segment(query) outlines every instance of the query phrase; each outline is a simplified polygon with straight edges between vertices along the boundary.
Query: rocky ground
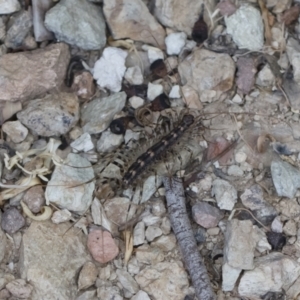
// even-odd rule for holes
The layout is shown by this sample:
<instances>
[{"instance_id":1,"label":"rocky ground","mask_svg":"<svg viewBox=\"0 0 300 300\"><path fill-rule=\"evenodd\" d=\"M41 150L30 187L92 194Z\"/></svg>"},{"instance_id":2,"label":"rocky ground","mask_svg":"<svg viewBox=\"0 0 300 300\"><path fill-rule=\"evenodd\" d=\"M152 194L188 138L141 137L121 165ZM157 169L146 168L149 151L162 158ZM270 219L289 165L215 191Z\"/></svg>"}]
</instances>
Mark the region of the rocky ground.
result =
<instances>
[{"instance_id":1,"label":"rocky ground","mask_svg":"<svg viewBox=\"0 0 300 300\"><path fill-rule=\"evenodd\" d=\"M195 158L197 166L206 164L202 179L192 179L186 190L187 215L190 219L197 251L203 259L213 295L200 298L205 299L300 299L300 163L299 95L300 91L300 2L289 0L174 0L164 1L120 0L116 1L60 0L0 0L0 176L1 225L0 234L0 299L77 299L186 300L199 298L198 289L192 284L193 270L187 270L188 263L171 226L172 217L165 201L162 176L188 173ZM125 188L105 184L104 179L122 179L122 165L129 167L137 158L162 137L163 119L176 125L183 108L198 119L182 136L174 146L154 163L155 171L146 170L137 183ZM126 223L125 230L120 234L119 225Z\"/></svg>"}]
</instances>

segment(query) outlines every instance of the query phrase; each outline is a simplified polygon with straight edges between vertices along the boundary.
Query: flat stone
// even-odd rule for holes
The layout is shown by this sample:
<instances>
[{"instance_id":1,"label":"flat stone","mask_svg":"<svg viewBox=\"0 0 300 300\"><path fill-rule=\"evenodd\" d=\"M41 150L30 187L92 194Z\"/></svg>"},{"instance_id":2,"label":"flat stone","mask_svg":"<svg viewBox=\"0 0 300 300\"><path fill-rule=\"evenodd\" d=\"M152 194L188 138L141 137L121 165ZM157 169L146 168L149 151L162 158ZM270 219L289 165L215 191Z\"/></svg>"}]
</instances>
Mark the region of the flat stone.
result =
<instances>
[{"instance_id":1,"label":"flat stone","mask_svg":"<svg viewBox=\"0 0 300 300\"><path fill-rule=\"evenodd\" d=\"M234 41L240 49L248 49L254 51L261 50L264 44L264 27L261 15L259 10L250 5L243 5L237 9L235 13L228 17L225 17L225 22L227 29L227 33L231 35Z\"/></svg>"},{"instance_id":2,"label":"flat stone","mask_svg":"<svg viewBox=\"0 0 300 300\"><path fill-rule=\"evenodd\" d=\"M86 133L83 133L83 134L69 145L77 152L82 152L80 151L87 152L93 149L94 147L94 145L91 138L90 134Z\"/></svg>"},{"instance_id":3,"label":"flat stone","mask_svg":"<svg viewBox=\"0 0 300 300\"><path fill-rule=\"evenodd\" d=\"M300 186L300 172L299 170L288 163L280 160L276 161L272 161L271 166L271 173L274 185L276 189L278 196L282 196L290 198L293 198L295 195L297 190Z\"/></svg>"},{"instance_id":4,"label":"flat stone","mask_svg":"<svg viewBox=\"0 0 300 300\"><path fill-rule=\"evenodd\" d=\"M296 261L289 257L277 252L273 252L265 256L257 258L255 261L255 267L253 270L247 271L242 275L238 288L239 295L243 297L254 298L259 298L261 297L270 291L277 292L281 291L282 289L287 290L294 282L298 278L300 274L300 264ZM260 284L263 282L265 284Z\"/></svg>"},{"instance_id":5,"label":"flat stone","mask_svg":"<svg viewBox=\"0 0 300 300\"><path fill-rule=\"evenodd\" d=\"M174 262L163 262L154 265L146 266L135 278L141 289L154 299L163 299L182 300L188 294L188 290L189 284L187 274L184 268L178 266L178 264Z\"/></svg>"},{"instance_id":6,"label":"flat stone","mask_svg":"<svg viewBox=\"0 0 300 300\"><path fill-rule=\"evenodd\" d=\"M19 210L13 207L6 209L2 215L1 222L1 226L2 230L3 230L9 234L12 234L16 232L20 229L25 225L25 220L24 218L19 211Z\"/></svg>"},{"instance_id":7,"label":"flat stone","mask_svg":"<svg viewBox=\"0 0 300 300\"><path fill-rule=\"evenodd\" d=\"M29 298L31 293L32 293L33 288L32 285L28 284L25 283L27 282L23 279L17 279L10 282L6 285L6 288L12 295L13 296L17 298Z\"/></svg>"},{"instance_id":8,"label":"flat stone","mask_svg":"<svg viewBox=\"0 0 300 300\"><path fill-rule=\"evenodd\" d=\"M104 5L103 10L105 17L114 39L122 39L129 38L135 41L139 41L156 46L161 48L165 48L164 40L165 36L165 32L163 28L150 13L144 2L140 0L115 0L117 1L104 0Z\"/></svg>"},{"instance_id":9,"label":"flat stone","mask_svg":"<svg viewBox=\"0 0 300 300\"><path fill-rule=\"evenodd\" d=\"M275 77L269 65L265 65L262 70L258 73L256 81L256 84L263 87L267 87L272 88L275 83L276 78Z\"/></svg>"},{"instance_id":10,"label":"flat stone","mask_svg":"<svg viewBox=\"0 0 300 300\"><path fill-rule=\"evenodd\" d=\"M51 202L61 208L64 208L82 215L90 206L92 202L92 197L95 186L94 182L85 183L94 178L94 173L89 161L79 155L70 153L67 158L67 165L56 166L46 189L45 194L47 205Z\"/></svg>"},{"instance_id":11,"label":"flat stone","mask_svg":"<svg viewBox=\"0 0 300 300\"><path fill-rule=\"evenodd\" d=\"M27 190L22 200L28 207L32 213L39 213L41 210L42 206L46 205L45 204L45 200L44 191L42 187L40 186L35 186Z\"/></svg>"},{"instance_id":12,"label":"flat stone","mask_svg":"<svg viewBox=\"0 0 300 300\"><path fill-rule=\"evenodd\" d=\"M45 19L45 25L47 29L53 32L58 40L62 41L85 50L98 50L103 48L106 43L106 35L105 30L106 30L104 17L101 8L87 1L82 0L76 1L76 6L72 0L62 0L47 12Z\"/></svg>"},{"instance_id":13,"label":"flat stone","mask_svg":"<svg viewBox=\"0 0 300 300\"><path fill-rule=\"evenodd\" d=\"M231 89L234 80L235 68L234 62L228 54L221 54L203 49L196 49L193 53L180 63L178 68L181 79L183 85L187 84L198 92L199 95L202 102L209 102L218 100L226 92Z\"/></svg>"},{"instance_id":14,"label":"flat stone","mask_svg":"<svg viewBox=\"0 0 300 300\"><path fill-rule=\"evenodd\" d=\"M171 28L176 31L183 32L190 36L192 32L192 29L195 23L198 19L201 12L201 8L204 1L192 0L181 0L183 1L173 0L166 1L162 0L157 0L159 1L155 1L154 14L161 24L167 27Z\"/></svg>"},{"instance_id":15,"label":"flat stone","mask_svg":"<svg viewBox=\"0 0 300 300\"><path fill-rule=\"evenodd\" d=\"M154 247L147 245L142 245L136 249L136 257L139 263L149 265L154 265L158 263L163 261L165 259L165 255L158 247Z\"/></svg>"},{"instance_id":16,"label":"flat stone","mask_svg":"<svg viewBox=\"0 0 300 300\"><path fill-rule=\"evenodd\" d=\"M218 179L217 179L213 181L212 194L213 195L215 195L218 207L221 209L228 210L232 210L234 206L237 201L237 192L236 190L231 184L224 180Z\"/></svg>"},{"instance_id":17,"label":"flat stone","mask_svg":"<svg viewBox=\"0 0 300 300\"><path fill-rule=\"evenodd\" d=\"M3 124L2 129L10 138L14 143L19 143L23 141L27 136L28 132L28 129L21 124L20 121L11 121Z\"/></svg>"},{"instance_id":18,"label":"flat stone","mask_svg":"<svg viewBox=\"0 0 300 300\"><path fill-rule=\"evenodd\" d=\"M106 263L112 260L118 255L119 251L119 250L112 236L108 231L104 231L100 229L92 229L88 236L88 240L87 245L90 252L94 259L98 262L102 263Z\"/></svg>"},{"instance_id":19,"label":"flat stone","mask_svg":"<svg viewBox=\"0 0 300 300\"><path fill-rule=\"evenodd\" d=\"M176 246L176 237L173 235L175 234L170 234L166 236L163 235L158 238L153 242L152 241L151 246L157 247L166 252L169 251L173 250Z\"/></svg>"},{"instance_id":20,"label":"flat stone","mask_svg":"<svg viewBox=\"0 0 300 300\"><path fill-rule=\"evenodd\" d=\"M81 118L84 132L89 132L87 133L94 134L99 133L105 130L109 125L113 119L114 115L122 110L125 105L126 99L127 97L125 92L121 92L119 93L115 93L108 97L95 99L90 102L82 108L81 113Z\"/></svg>"},{"instance_id":21,"label":"flat stone","mask_svg":"<svg viewBox=\"0 0 300 300\"><path fill-rule=\"evenodd\" d=\"M3 14L10 14L20 10L21 8L21 6L18 0L0 0L0 15Z\"/></svg>"},{"instance_id":22,"label":"flat stone","mask_svg":"<svg viewBox=\"0 0 300 300\"><path fill-rule=\"evenodd\" d=\"M133 233L133 245L135 246L143 244L145 240L145 226L144 222L140 221L142 222L138 222L135 227Z\"/></svg>"},{"instance_id":23,"label":"flat stone","mask_svg":"<svg viewBox=\"0 0 300 300\"><path fill-rule=\"evenodd\" d=\"M94 263L90 262L86 262L80 272L78 282L78 288L79 290L86 289L93 285L95 282L97 278L98 274L98 270Z\"/></svg>"},{"instance_id":24,"label":"flat stone","mask_svg":"<svg viewBox=\"0 0 300 300\"><path fill-rule=\"evenodd\" d=\"M110 152L114 150L120 146L124 140L124 136L119 134L115 134L108 130L108 131L103 132L100 138L97 142L97 152L101 153Z\"/></svg>"},{"instance_id":25,"label":"flat stone","mask_svg":"<svg viewBox=\"0 0 300 300\"><path fill-rule=\"evenodd\" d=\"M147 240L150 242L151 242L156 238L162 235L162 231L159 227L155 226L149 226L146 230L146 231L145 235Z\"/></svg>"},{"instance_id":26,"label":"flat stone","mask_svg":"<svg viewBox=\"0 0 300 300\"><path fill-rule=\"evenodd\" d=\"M62 209L54 212L51 218L51 221L55 224L59 224L71 220L72 216L71 212L66 209Z\"/></svg>"},{"instance_id":27,"label":"flat stone","mask_svg":"<svg viewBox=\"0 0 300 300\"><path fill-rule=\"evenodd\" d=\"M242 270L238 268L231 267L228 263L224 263L222 267L222 280L223 278L222 285L222 290L225 291L231 291L234 289L235 285L236 282Z\"/></svg>"},{"instance_id":28,"label":"flat stone","mask_svg":"<svg viewBox=\"0 0 300 300\"><path fill-rule=\"evenodd\" d=\"M131 294L135 294L138 292L139 288L139 287L137 283L134 279L128 272L124 270L118 269L116 272L116 273L118 277L119 281L125 290L126 290Z\"/></svg>"},{"instance_id":29,"label":"flat stone","mask_svg":"<svg viewBox=\"0 0 300 300\"><path fill-rule=\"evenodd\" d=\"M57 89L64 80L70 56L68 45L61 43L52 44L42 49L37 49L37 50L5 54L0 57L0 100L9 101L21 101L33 99L49 91ZM18 69L18 72L13 71ZM35 84L39 82L42 84Z\"/></svg>"},{"instance_id":30,"label":"flat stone","mask_svg":"<svg viewBox=\"0 0 300 300\"><path fill-rule=\"evenodd\" d=\"M60 93L58 94L52 94L48 95L43 98L30 101L27 107L17 114L17 118L27 127L32 130L35 134L43 136L59 136L68 132L77 122L79 118L79 102L77 96L72 93Z\"/></svg>"},{"instance_id":31,"label":"flat stone","mask_svg":"<svg viewBox=\"0 0 300 300\"><path fill-rule=\"evenodd\" d=\"M71 90L75 92L79 98L89 100L95 95L96 87L94 81L93 75L89 72L87 71L83 71L74 75L74 79L71 88Z\"/></svg>"},{"instance_id":32,"label":"flat stone","mask_svg":"<svg viewBox=\"0 0 300 300\"><path fill-rule=\"evenodd\" d=\"M108 47L104 49L104 50L100 59L96 61L93 72L93 76L97 83L102 89L106 88L114 92L120 92L121 88L122 80L126 69L125 65L125 61L127 56L127 52L121 49L113 47Z\"/></svg>"},{"instance_id":33,"label":"flat stone","mask_svg":"<svg viewBox=\"0 0 300 300\"><path fill-rule=\"evenodd\" d=\"M78 269L82 267L84 263L91 260L91 258L86 249L86 238L82 232L77 229L71 228L69 224L63 224L55 225L49 221L43 222L32 221L31 225L24 233L20 252L19 271L22 278L29 282L34 288L31 295L31 299L36 300L43 299L47 294L47 299L75 299L77 292L77 287L75 279Z\"/></svg>"},{"instance_id":34,"label":"flat stone","mask_svg":"<svg viewBox=\"0 0 300 300\"><path fill-rule=\"evenodd\" d=\"M205 202L201 202L196 204L192 207L193 218L195 222L205 228L211 228L217 226L220 220L224 217L224 213L219 210L218 208L214 207L209 204Z\"/></svg>"},{"instance_id":35,"label":"flat stone","mask_svg":"<svg viewBox=\"0 0 300 300\"><path fill-rule=\"evenodd\" d=\"M127 82L133 85L138 85L142 84L144 80L141 68L139 66L135 66L133 67L129 67L126 71L125 76L124 76Z\"/></svg>"}]
</instances>

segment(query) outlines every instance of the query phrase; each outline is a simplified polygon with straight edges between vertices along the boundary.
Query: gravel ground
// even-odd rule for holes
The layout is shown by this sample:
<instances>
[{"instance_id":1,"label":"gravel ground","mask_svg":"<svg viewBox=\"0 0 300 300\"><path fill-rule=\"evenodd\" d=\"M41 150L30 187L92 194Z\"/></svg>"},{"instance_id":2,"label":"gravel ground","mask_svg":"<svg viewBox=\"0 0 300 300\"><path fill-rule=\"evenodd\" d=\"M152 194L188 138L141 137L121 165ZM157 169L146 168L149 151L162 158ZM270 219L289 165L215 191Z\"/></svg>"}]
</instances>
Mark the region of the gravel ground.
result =
<instances>
[{"instance_id":1,"label":"gravel ground","mask_svg":"<svg viewBox=\"0 0 300 300\"><path fill-rule=\"evenodd\" d=\"M107 0L0 0L0 121L1 127L0 150L0 299L153 300L217 300L300 299L300 145L299 102L300 84L300 2L289 0L185 0L178 1Z\"/></svg>"}]
</instances>

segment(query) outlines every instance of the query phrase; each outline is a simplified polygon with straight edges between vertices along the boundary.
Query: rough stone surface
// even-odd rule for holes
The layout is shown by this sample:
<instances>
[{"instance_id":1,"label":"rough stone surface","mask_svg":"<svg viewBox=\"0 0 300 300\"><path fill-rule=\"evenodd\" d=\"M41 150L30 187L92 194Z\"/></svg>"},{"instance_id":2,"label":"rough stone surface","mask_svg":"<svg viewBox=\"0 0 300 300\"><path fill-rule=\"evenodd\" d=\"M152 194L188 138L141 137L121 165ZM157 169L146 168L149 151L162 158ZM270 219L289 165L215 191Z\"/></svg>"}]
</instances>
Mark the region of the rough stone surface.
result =
<instances>
[{"instance_id":1,"label":"rough stone surface","mask_svg":"<svg viewBox=\"0 0 300 300\"><path fill-rule=\"evenodd\" d=\"M81 117L83 124L83 130L88 133L93 134L99 133L105 130L109 125L113 119L114 115L122 110L125 105L126 97L125 92L120 92L104 98L94 100L90 102L84 107L82 108L81 113Z\"/></svg>"},{"instance_id":2,"label":"rough stone surface","mask_svg":"<svg viewBox=\"0 0 300 300\"><path fill-rule=\"evenodd\" d=\"M118 255L119 251L119 250L114 240L111 235L108 231L104 231L100 229L94 229L89 233L88 238L88 243L87 241L88 248L91 254L96 261L102 263L106 263L112 260Z\"/></svg>"},{"instance_id":3,"label":"rough stone surface","mask_svg":"<svg viewBox=\"0 0 300 300\"><path fill-rule=\"evenodd\" d=\"M205 202L202 202L195 204L192 209L193 217L196 223L204 227L205 228L211 228L216 226L223 217L225 215L217 208L216 208Z\"/></svg>"},{"instance_id":4,"label":"rough stone surface","mask_svg":"<svg viewBox=\"0 0 300 300\"><path fill-rule=\"evenodd\" d=\"M23 279L17 279L10 282L6 285L6 288L12 295L13 296L17 298L25 299L29 298L33 288L30 284L26 284L26 281Z\"/></svg>"},{"instance_id":5,"label":"rough stone surface","mask_svg":"<svg viewBox=\"0 0 300 300\"><path fill-rule=\"evenodd\" d=\"M127 52L121 49L114 47L107 47L103 52L101 58L97 60L94 67L93 76L97 83L102 89L106 88L113 92L118 92L121 90L121 86L124 74L126 69L125 65L125 61L127 56Z\"/></svg>"},{"instance_id":6,"label":"rough stone surface","mask_svg":"<svg viewBox=\"0 0 300 300\"><path fill-rule=\"evenodd\" d=\"M191 35L192 29L195 23L198 19L201 12L201 8L204 1L192 0L166 0L168 1L163 0L155 1L154 13L157 19L164 25L168 27L172 28L177 31L184 31L187 35Z\"/></svg>"},{"instance_id":7,"label":"rough stone surface","mask_svg":"<svg viewBox=\"0 0 300 300\"><path fill-rule=\"evenodd\" d=\"M86 262L83 266L82 270L80 272L78 282L78 288L79 290L86 289L93 285L95 282L97 278L98 272L98 270L94 263L90 262Z\"/></svg>"},{"instance_id":8,"label":"rough stone surface","mask_svg":"<svg viewBox=\"0 0 300 300\"><path fill-rule=\"evenodd\" d=\"M83 133L80 137L71 143L70 146L77 152L82 152L80 151L87 152L93 149L94 147L94 145L91 138L90 134L86 133Z\"/></svg>"},{"instance_id":9,"label":"rough stone surface","mask_svg":"<svg viewBox=\"0 0 300 300\"><path fill-rule=\"evenodd\" d=\"M232 210L234 206L237 201L237 192L236 190L231 184L224 180L220 179L217 179L213 181L213 183L212 194L216 196L217 204L220 209L231 210Z\"/></svg>"},{"instance_id":10,"label":"rough stone surface","mask_svg":"<svg viewBox=\"0 0 300 300\"><path fill-rule=\"evenodd\" d=\"M282 196L290 198L294 197L297 190L300 186L300 172L299 170L288 163L281 160L277 160L279 161L273 161L271 164L271 171L273 182L277 192L278 196Z\"/></svg>"},{"instance_id":11,"label":"rough stone surface","mask_svg":"<svg viewBox=\"0 0 300 300\"><path fill-rule=\"evenodd\" d=\"M145 225L143 221L137 223L134 229L133 236L133 242L134 246L140 245L144 243L145 239Z\"/></svg>"},{"instance_id":12,"label":"rough stone surface","mask_svg":"<svg viewBox=\"0 0 300 300\"><path fill-rule=\"evenodd\" d=\"M281 289L287 290L294 282L298 278L300 274L300 264L292 259L280 253L274 252L266 256L257 258L255 261L255 267L253 270L247 271L243 274L238 287L238 291L241 296L252 298L259 298L265 294L270 291L277 292L283 290ZM263 282L265 284L260 284Z\"/></svg>"},{"instance_id":13,"label":"rough stone surface","mask_svg":"<svg viewBox=\"0 0 300 300\"><path fill-rule=\"evenodd\" d=\"M18 0L0 0L0 15L3 14L10 14L20 10L21 8L21 6Z\"/></svg>"},{"instance_id":14,"label":"rough stone surface","mask_svg":"<svg viewBox=\"0 0 300 300\"><path fill-rule=\"evenodd\" d=\"M227 91L231 89L233 83L235 71L235 65L229 54L221 54L202 49L196 49L195 51L179 64L179 72L183 85L187 84L188 85L196 90L200 96L200 100L203 102L209 102L217 100Z\"/></svg>"},{"instance_id":15,"label":"rough stone surface","mask_svg":"<svg viewBox=\"0 0 300 300\"><path fill-rule=\"evenodd\" d=\"M184 32L180 32L176 33L172 33L167 36L165 40L166 46L166 50L168 55L177 55L180 53L186 42L187 36Z\"/></svg>"},{"instance_id":16,"label":"rough stone surface","mask_svg":"<svg viewBox=\"0 0 300 300\"><path fill-rule=\"evenodd\" d=\"M137 283L133 278L127 271L120 269L119 268L116 272L119 280L125 290L126 290L131 294L135 294L138 292L139 288Z\"/></svg>"},{"instance_id":17,"label":"rough stone surface","mask_svg":"<svg viewBox=\"0 0 300 300\"><path fill-rule=\"evenodd\" d=\"M35 186L27 190L23 198L23 202L27 205L31 212L35 213L39 213L41 210L42 206L46 205L45 204L44 190L43 189L41 186Z\"/></svg>"},{"instance_id":18,"label":"rough stone surface","mask_svg":"<svg viewBox=\"0 0 300 300\"><path fill-rule=\"evenodd\" d=\"M235 13L228 17L225 17L225 21L227 29L228 34L232 35L233 40L237 44L240 49L244 49L244 48L255 51L259 50L263 47L264 43L264 28L262 18L259 10L249 5L242 5Z\"/></svg>"},{"instance_id":19,"label":"rough stone surface","mask_svg":"<svg viewBox=\"0 0 300 300\"><path fill-rule=\"evenodd\" d=\"M103 11L110 29L115 40L116 39L122 39L129 38L135 41L141 41L147 44L151 44L158 47L165 48L164 44L165 32L163 28L150 13L143 1L139 0L117 0L113 1L107 0L103 0L104 4Z\"/></svg>"},{"instance_id":20,"label":"rough stone surface","mask_svg":"<svg viewBox=\"0 0 300 300\"><path fill-rule=\"evenodd\" d=\"M25 220L24 218L19 211L19 210L13 207L11 207L4 211L3 215L2 213L1 224L1 228L6 232L9 234L12 234L16 232L20 229L25 225Z\"/></svg>"},{"instance_id":21,"label":"rough stone surface","mask_svg":"<svg viewBox=\"0 0 300 300\"><path fill-rule=\"evenodd\" d=\"M86 50L97 50L102 48L106 45L105 25L105 21L100 7L88 2L89 1L77 0L75 5L73 0L62 0L47 12L45 19L45 26L54 33L57 39Z\"/></svg>"},{"instance_id":22,"label":"rough stone surface","mask_svg":"<svg viewBox=\"0 0 300 300\"><path fill-rule=\"evenodd\" d=\"M95 186L94 182L85 183L94 178L94 173L89 161L79 155L70 153L67 158L67 165L56 166L51 178L47 186L45 193L47 204L53 203L59 207L68 209L79 214L83 214L88 209L92 202L92 197ZM73 168L69 166L75 166Z\"/></svg>"},{"instance_id":23,"label":"rough stone surface","mask_svg":"<svg viewBox=\"0 0 300 300\"><path fill-rule=\"evenodd\" d=\"M174 263L167 262L163 262L155 265L148 266L141 271L135 278L140 287L143 291L147 292L149 296L155 299L163 299L182 300L186 296L188 285L189 287L188 278L186 272L183 268L178 266L178 264Z\"/></svg>"},{"instance_id":24,"label":"rough stone surface","mask_svg":"<svg viewBox=\"0 0 300 300\"><path fill-rule=\"evenodd\" d=\"M22 278L28 281L34 288L31 295L31 300L50 299L74 299L77 293L76 278L77 271L82 267L84 263L91 260L91 258L85 246L86 242L86 238L82 233L66 224L55 225L50 222L37 222L33 221L28 229L23 236L21 248L21 253L19 265L19 269Z\"/></svg>"},{"instance_id":25,"label":"rough stone surface","mask_svg":"<svg viewBox=\"0 0 300 300\"><path fill-rule=\"evenodd\" d=\"M14 143L19 143L23 141L26 137L28 133L28 129L21 124L20 121L11 121L3 124L2 128L3 132L7 134L11 139Z\"/></svg>"},{"instance_id":26,"label":"rough stone surface","mask_svg":"<svg viewBox=\"0 0 300 300\"><path fill-rule=\"evenodd\" d=\"M55 135L58 136L67 133L77 122L79 118L79 102L77 96L72 93L61 93L57 94L49 95L41 99L31 100L27 108L16 114L19 120L36 134L43 136L51 136Z\"/></svg>"},{"instance_id":27,"label":"rough stone surface","mask_svg":"<svg viewBox=\"0 0 300 300\"><path fill-rule=\"evenodd\" d=\"M35 98L44 93L55 89L60 86L64 79L70 57L68 46L62 43L56 43L58 44L53 44L43 49L38 49L33 51L5 54L0 57L0 100L11 101L22 101ZM18 73L14 71L18 69Z\"/></svg>"}]
</instances>

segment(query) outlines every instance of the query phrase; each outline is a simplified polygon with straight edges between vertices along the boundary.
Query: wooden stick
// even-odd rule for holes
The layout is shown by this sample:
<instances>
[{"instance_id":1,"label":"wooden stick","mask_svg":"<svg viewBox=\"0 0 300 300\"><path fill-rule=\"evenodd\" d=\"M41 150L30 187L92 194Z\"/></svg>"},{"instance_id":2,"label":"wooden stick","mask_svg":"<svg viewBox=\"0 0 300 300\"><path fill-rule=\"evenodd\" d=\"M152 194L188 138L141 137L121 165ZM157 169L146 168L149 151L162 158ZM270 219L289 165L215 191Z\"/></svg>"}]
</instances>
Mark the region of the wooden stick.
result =
<instances>
[{"instance_id":1,"label":"wooden stick","mask_svg":"<svg viewBox=\"0 0 300 300\"><path fill-rule=\"evenodd\" d=\"M170 218L171 225L179 244L185 265L191 277L193 285L195 289L196 297L200 300L215 300L216 296L212 289L206 268L198 249L191 225L187 214L185 202L185 195L182 180L181 178L171 177L164 177L163 182L166 192L167 205Z\"/></svg>"}]
</instances>

